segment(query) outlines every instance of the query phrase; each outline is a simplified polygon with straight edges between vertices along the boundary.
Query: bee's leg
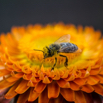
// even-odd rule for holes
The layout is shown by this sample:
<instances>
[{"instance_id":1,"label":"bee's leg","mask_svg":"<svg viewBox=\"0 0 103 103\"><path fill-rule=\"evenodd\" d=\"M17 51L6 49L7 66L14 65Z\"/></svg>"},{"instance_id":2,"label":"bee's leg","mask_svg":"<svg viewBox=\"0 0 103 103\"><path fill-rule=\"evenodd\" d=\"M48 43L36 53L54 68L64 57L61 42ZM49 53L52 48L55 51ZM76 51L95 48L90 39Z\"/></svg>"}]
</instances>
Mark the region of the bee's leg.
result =
<instances>
[{"instance_id":1,"label":"bee's leg","mask_svg":"<svg viewBox=\"0 0 103 103\"><path fill-rule=\"evenodd\" d=\"M64 65L67 66L68 66L68 58L65 56L60 54L59 56L67 58L66 59Z\"/></svg>"},{"instance_id":2,"label":"bee's leg","mask_svg":"<svg viewBox=\"0 0 103 103\"><path fill-rule=\"evenodd\" d=\"M52 68L53 71L54 69L54 68L57 62L57 58L55 56L55 62Z\"/></svg>"}]
</instances>

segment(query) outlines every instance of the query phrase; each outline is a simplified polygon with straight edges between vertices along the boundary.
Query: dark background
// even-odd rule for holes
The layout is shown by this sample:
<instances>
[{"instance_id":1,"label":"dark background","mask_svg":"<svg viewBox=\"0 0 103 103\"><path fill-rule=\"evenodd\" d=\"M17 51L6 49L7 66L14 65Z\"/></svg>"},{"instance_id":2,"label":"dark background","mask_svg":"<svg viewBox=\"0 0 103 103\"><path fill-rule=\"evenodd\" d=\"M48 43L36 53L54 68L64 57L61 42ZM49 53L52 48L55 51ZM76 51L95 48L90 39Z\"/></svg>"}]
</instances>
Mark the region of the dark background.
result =
<instances>
[{"instance_id":1,"label":"dark background","mask_svg":"<svg viewBox=\"0 0 103 103\"><path fill-rule=\"evenodd\" d=\"M102 31L103 34L103 0L0 0L0 33L3 32L7 33L6 32L10 31L11 27L14 26L21 26L31 24L39 23L44 24L56 22L58 23L58 22L62 21L67 24L67 23L71 23L77 25L89 26L93 26L96 30L98 29Z\"/></svg>"}]
</instances>

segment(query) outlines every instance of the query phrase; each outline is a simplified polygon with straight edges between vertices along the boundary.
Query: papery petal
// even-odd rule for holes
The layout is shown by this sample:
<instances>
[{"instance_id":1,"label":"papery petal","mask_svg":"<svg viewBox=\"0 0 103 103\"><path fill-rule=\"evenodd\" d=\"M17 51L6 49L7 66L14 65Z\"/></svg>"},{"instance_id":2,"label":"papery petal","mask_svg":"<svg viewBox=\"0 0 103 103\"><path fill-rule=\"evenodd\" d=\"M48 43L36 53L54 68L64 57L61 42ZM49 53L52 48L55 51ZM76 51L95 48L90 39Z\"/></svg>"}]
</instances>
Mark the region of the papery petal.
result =
<instances>
[{"instance_id":1,"label":"papery petal","mask_svg":"<svg viewBox=\"0 0 103 103\"><path fill-rule=\"evenodd\" d=\"M74 81L76 84L81 85L85 85L87 81L87 79L83 78L84 79L80 78L76 78Z\"/></svg>"},{"instance_id":2,"label":"papery petal","mask_svg":"<svg viewBox=\"0 0 103 103\"><path fill-rule=\"evenodd\" d=\"M97 84L92 86L94 88L95 92L101 95L103 95L103 86L101 84Z\"/></svg>"},{"instance_id":3,"label":"papery petal","mask_svg":"<svg viewBox=\"0 0 103 103\"><path fill-rule=\"evenodd\" d=\"M71 81L70 82L70 86L72 90L79 90L80 88L80 86L75 83Z\"/></svg>"},{"instance_id":4,"label":"papery petal","mask_svg":"<svg viewBox=\"0 0 103 103\"><path fill-rule=\"evenodd\" d=\"M19 80L18 82L13 85L6 94L5 97L6 99L10 99L17 95L17 91L16 93L15 90L20 82Z\"/></svg>"},{"instance_id":5,"label":"papery petal","mask_svg":"<svg viewBox=\"0 0 103 103\"><path fill-rule=\"evenodd\" d=\"M38 83L35 87L35 91L38 93L40 93L45 89L46 85L47 84L42 83L42 81Z\"/></svg>"},{"instance_id":6,"label":"papery petal","mask_svg":"<svg viewBox=\"0 0 103 103\"><path fill-rule=\"evenodd\" d=\"M25 92L29 87L27 85L28 81L26 80L22 80L21 82L15 90L17 93L21 94Z\"/></svg>"},{"instance_id":7,"label":"papery petal","mask_svg":"<svg viewBox=\"0 0 103 103\"><path fill-rule=\"evenodd\" d=\"M94 91L94 89L91 85L85 84L87 85L83 85L81 89L82 91L86 91L84 92L90 93Z\"/></svg>"},{"instance_id":8,"label":"papery petal","mask_svg":"<svg viewBox=\"0 0 103 103\"><path fill-rule=\"evenodd\" d=\"M10 71L9 71L5 69L1 70L0 71L0 77L5 75L10 74Z\"/></svg>"},{"instance_id":9,"label":"papery petal","mask_svg":"<svg viewBox=\"0 0 103 103\"><path fill-rule=\"evenodd\" d=\"M75 103L87 103L87 100L86 102L85 97L82 91L75 91Z\"/></svg>"},{"instance_id":10,"label":"papery petal","mask_svg":"<svg viewBox=\"0 0 103 103\"><path fill-rule=\"evenodd\" d=\"M61 95L68 101L74 101L75 96L74 91L68 88L67 89L65 88L63 89L62 87L60 90Z\"/></svg>"},{"instance_id":11,"label":"papery petal","mask_svg":"<svg viewBox=\"0 0 103 103\"><path fill-rule=\"evenodd\" d=\"M49 101L47 88L45 88L45 90L40 94L39 98L38 103L48 103Z\"/></svg>"},{"instance_id":12,"label":"papery petal","mask_svg":"<svg viewBox=\"0 0 103 103\"><path fill-rule=\"evenodd\" d=\"M89 76L87 79L87 83L91 85L94 85L98 83L99 81L99 79L95 76Z\"/></svg>"},{"instance_id":13,"label":"papery petal","mask_svg":"<svg viewBox=\"0 0 103 103\"><path fill-rule=\"evenodd\" d=\"M4 89L13 85L15 82L8 82L4 79L5 80L0 81L0 89ZM7 85L4 85L5 84Z\"/></svg>"},{"instance_id":14,"label":"papery petal","mask_svg":"<svg viewBox=\"0 0 103 103\"><path fill-rule=\"evenodd\" d=\"M17 103L25 103L28 99L30 90L27 90L26 92L20 95L17 101Z\"/></svg>"},{"instance_id":15,"label":"papery petal","mask_svg":"<svg viewBox=\"0 0 103 103\"><path fill-rule=\"evenodd\" d=\"M50 99L49 102L50 103L63 103L63 98L60 94L57 98Z\"/></svg>"},{"instance_id":16,"label":"papery petal","mask_svg":"<svg viewBox=\"0 0 103 103\"><path fill-rule=\"evenodd\" d=\"M57 98L59 96L60 88L56 82L54 80L52 83L48 84L48 98Z\"/></svg>"},{"instance_id":17,"label":"papery petal","mask_svg":"<svg viewBox=\"0 0 103 103\"><path fill-rule=\"evenodd\" d=\"M31 88L30 90L30 94L28 100L29 101L35 101L38 97L40 94L39 92L38 94L35 90L34 92L34 88Z\"/></svg>"}]
</instances>

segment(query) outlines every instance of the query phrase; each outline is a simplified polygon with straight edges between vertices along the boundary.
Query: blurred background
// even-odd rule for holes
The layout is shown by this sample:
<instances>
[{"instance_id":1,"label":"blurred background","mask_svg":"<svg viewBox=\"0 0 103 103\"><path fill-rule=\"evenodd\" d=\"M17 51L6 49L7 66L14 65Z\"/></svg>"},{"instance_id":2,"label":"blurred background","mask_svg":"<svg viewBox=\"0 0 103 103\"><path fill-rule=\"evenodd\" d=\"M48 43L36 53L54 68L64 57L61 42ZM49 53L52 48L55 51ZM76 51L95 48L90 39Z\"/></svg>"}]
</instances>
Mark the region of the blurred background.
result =
<instances>
[{"instance_id":1,"label":"blurred background","mask_svg":"<svg viewBox=\"0 0 103 103\"><path fill-rule=\"evenodd\" d=\"M0 33L3 32L5 33L10 31L11 27L14 26L25 26L29 24L34 24L38 23L43 24L52 23L56 22L57 23L61 21L65 23L66 24L68 23L78 25L88 26L92 26L97 30L101 30L103 34L103 0L0 0Z\"/></svg>"}]
</instances>

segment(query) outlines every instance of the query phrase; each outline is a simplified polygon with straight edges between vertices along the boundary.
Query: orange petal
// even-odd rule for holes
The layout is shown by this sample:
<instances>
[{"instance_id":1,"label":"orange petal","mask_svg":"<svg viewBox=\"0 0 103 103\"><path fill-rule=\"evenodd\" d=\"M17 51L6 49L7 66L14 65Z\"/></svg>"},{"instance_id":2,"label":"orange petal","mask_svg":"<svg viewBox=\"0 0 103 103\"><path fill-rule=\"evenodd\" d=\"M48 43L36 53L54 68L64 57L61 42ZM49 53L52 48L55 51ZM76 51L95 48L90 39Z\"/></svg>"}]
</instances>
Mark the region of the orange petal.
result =
<instances>
[{"instance_id":1,"label":"orange petal","mask_svg":"<svg viewBox=\"0 0 103 103\"><path fill-rule=\"evenodd\" d=\"M64 88L66 89L62 88L60 90L61 95L68 101L74 101L74 91L69 88Z\"/></svg>"},{"instance_id":2,"label":"orange petal","mask_svg":"<svg viewBox=\"0 0 103 103\"><path fill-rule=\"evenodd\" d=\"M84 78L75 78L77 79L73 80L76 84L81 85L79 86L85 85L86 81L86 79Z\"/></svg>"},{"instance_id":3,"label":"orange petal","mask_svg":"<svg viewBox=\"0 0 103 103\"><path fill-rule=\"evenodd\" d=\"M25 93L21 94L20 95L17 101L17 103L26 103L26 102L28 99L30 90L27 90Z\"/></svg>"},{"instance_id":4,"label":"orange petal","mask_svg":"<svg viewBox=\"0 0 103 103\"><path fill-rule=\"evenodd\" d=\"M20 84L18 86L15 91L20 94L24 93L29 87L27 85L28 81L26 80L22 80Z\"/></svg>"},{"instance_id":5,"label":"orange petal","mask_svg":"<svg viewBox=\"0 0 103 103\"><path fill-rule=\"evenodd\" d=\"M99 74L99 73L101 70L101 68L97 68L95 69L91 69L90 71L90 75L95 75Z\"/></svg>"},{"instance_id":6,"label":"orange petal","mask_svg":"<svg viewBox=\"0 0 103 103\"><path fill-rule=\"evenodd\" d=\"M51 82L53 83L48 84L48 98L57 98L59 96L60 88L56 82L56 81Z\"/></svg>"},{"instance_id":7,"label":"orange petal","mask_svg":"<svg viewBox=\"0 0 103 103\"><path fill-rule=\"evenodd\" d=\"M75 76L73 75L69 75L66 79L65 77L65 81L71 81L75 79Z\"/></svg>"},{"instance_id":8,"label":"orange petal","mask_svg":"<svg viewBox=\"0 0 103 103\"><path fill-rule=\"evenodd\" d=\"M17 92L16 94L15 90L17 87L20 81L19 81L13 85L6 94L5 97L6 99L10 99L17 95Z\"/></svg>"},{"instance_id":9,"label":"orange petal","mask_svg":"<svg viewBox=\"0 0 103 103\"><path fill-rule=\"evenodd\" d=\"M35 87L36 83L35 83L30 80L29 79L27 86L31 87Z\"/></svg>"},{"instance_id":10,"label":"orange petal","mask_svg":"<svg viewBox=\"0 0 103 103\"><path fill-rule=\"evenodd\" d=\"M89 93L93 92L94 90L94 88L88 84L83 86L82 86L81 90L86 92Z\"/></svg>"},{"instance_id":11,"label":"orange petal","mask_svg":"<svg viewBox=\"0 0 103 103\"><path fill-rule=\"evenodd\" d=\"M82 91L75 91L75 103L87 103L85 99L84 95Z\"/></svg>"},{"instance_id":12,"label":"orange petal","mask_svg":"<svg viewBox=\"0 0 103 103\"><path fill-rule=\"evenodd\" d=\"M97 76L100 81L100 83L102 83L103 85L103 75L97 75Z\"/></svg>"},{"instance_id":13,"label":"orange petal","mask_svg":"<svg viewBox=\"0 0 103 103\"><path fill-rule=\"evenodd\" d=\"M68 82L63 79L61 79L57 81L58 85L61 87L62 87Z\"/></svg>"},{"instance_id":14,"label":"orange petal","mask_svg":"<svg viewBox=\"0 0 103 103\"><path fill-rule=\"evenodd\" d=\"M63 102L63 98L60 94L57 98L50 99L49 102L50 103L62 103Z\"/></svg>"},{"instance_id":15,"label":"orange petal","mask_svg":"<svg viewBox=\"0 0 103 103\"><path fill-rule=\"evenodd\" d=\"M20 78L18 78L11 76L12 77L8 77L6 80L9 82L13 82L18 80Z\"/></svg>"},{"instance_id":16,"label":"orange petal","mask_svg":"<svg viewBox=\"0 0 103 103\"><path fill-rule=\"evenodd\" d=\"M97 84L100 80L95 76L91 76L87 77L87 83L91 85L93 85Z\"/></svg>"},{"instance_id":17,"label":"orange petal","mask_svg":"<svg viewBox=\"0 0 103 103\"><path fill-rule=\"evenodd\" d=\"M70 88L73 90L79 90L80 88L81 87L72 81L70 81Z\"/></svg>"},{"instance_id":18,"label":"orange petal","mask_svg":"<svg viewBox=\"0 0 103 103\"><path fill-rule=\"evenodd\" d=\"M38 101L38 103L48 103L49 101L47 89L46 87L45 89L40 95Z\"/></svg>"},{"instance_id":19,"label":"orange petal","mask_svg":"<svg viewBox=\"0 0 103 103\"><path fill-rule=\"evenodd\" d=\"M23 77L24 73L18 73L14 75L15 77L19 78Z\"/></svg>"},{"instance_id":20,"label":"orange petal","mask_svg":"<svg viewBox=\"0 0 103 103\"><path fill-rule=\"evenodd\" d=\"M47 76L45 76L43 80L43 83L48 84L51 82Z\"/></svg>"},{"instance_id":21,"label":"orange petal","mask_svg":"<svg viewBox=\"0 0 103 103\"><path fill-rule=\"evenodd\" d=\"M10 74L10 71L9 71L5 69L1 70L0 71L0 76L4 76L5 75Z\"/></svg>"},{"instance_id":22,"label":"orange petal","mask_svg":"<svg viewBox=\"0 0 103 103\"><path fill-rule=\"evenodd\" d=\"M30 80L32 76L31 74L24 74L23 77L25 80Z\"/></svg>"},{"instance_id":23,"label":"orange petal","mask_svg":"<svg viewBox=\"0 0 103 103\"><path fill-rule=\"evenodd\" d=\"M95 85L91 86L95 89L95 92L101 95L103 95L103 86L100 84Z\"/></svg>"},{"instance_id":24,"label":"orange petal","mask_svg":"<svg viewBox=\"0 0 103 103\"><path fill-rule=\"evenodd\" d=\"M5 80L0 81L0 89L4 89L9 87L13 85L15 82L9 82L4 79Z\"/></svg>"},{"instance_id":25,"label":"orange petal","mask_svg":"<svg viewBox=\"0 0 103 103\"><path fill-rule=\"evenodd\" d=\"M35 87L35 91L38 93L40 93L45 89L46 85L47 84L42 83L42 81L40 81Z\"/></svg>"},{"instance_id":26,"label":"orange petal","mask_svg":"<svg viewBox=\"0 0 103 103\"><path fill-rule=\"evenodd\" d=\"M30 94L28 100L29 101L35 101L38 97L40 94L39 92L38 94L35 90L34 92L34 88L31 88L30 90Z\"/></svg>"}]
</instances>

